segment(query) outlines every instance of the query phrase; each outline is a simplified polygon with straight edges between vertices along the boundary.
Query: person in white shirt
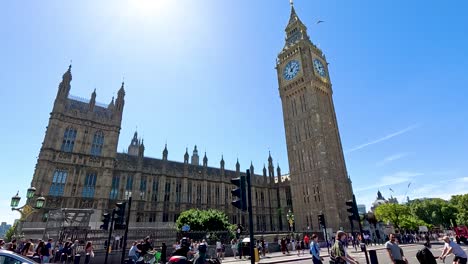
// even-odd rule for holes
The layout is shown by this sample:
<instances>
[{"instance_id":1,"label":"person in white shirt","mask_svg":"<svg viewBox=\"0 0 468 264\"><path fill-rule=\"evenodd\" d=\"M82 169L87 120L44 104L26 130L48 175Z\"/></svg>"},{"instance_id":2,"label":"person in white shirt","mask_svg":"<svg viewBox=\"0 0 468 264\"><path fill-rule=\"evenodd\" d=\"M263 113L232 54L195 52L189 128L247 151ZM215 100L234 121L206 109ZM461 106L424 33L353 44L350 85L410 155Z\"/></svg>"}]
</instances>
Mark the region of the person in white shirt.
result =
<instances>
[{"instance_id":1,"label":"person in white shirt","mask_svg":"<svg viewBox=\"0 0 468 264\"><path fill-rule=\"evenodd\" d=\"M222 256L222 245L220 241L217 241L216 244L217 256L220 260Z\"/></svg>"},{"instance_id":2,"label":"person in white shirt","mask_svg":"<svg viewBox=\"0 0 468 264\"><path fill-rule=\"evenodd\" d=\"M445 243L442 254L441 253L440 260L441 258L444 262L446 257L446 256L452 253L456 256L454 258L453 260L453 264L467 264L467 260L468 258L466 253L459 245L452 241L450 239L448 236L444 236L443 239Z\"/></svg>"}]
</instances>

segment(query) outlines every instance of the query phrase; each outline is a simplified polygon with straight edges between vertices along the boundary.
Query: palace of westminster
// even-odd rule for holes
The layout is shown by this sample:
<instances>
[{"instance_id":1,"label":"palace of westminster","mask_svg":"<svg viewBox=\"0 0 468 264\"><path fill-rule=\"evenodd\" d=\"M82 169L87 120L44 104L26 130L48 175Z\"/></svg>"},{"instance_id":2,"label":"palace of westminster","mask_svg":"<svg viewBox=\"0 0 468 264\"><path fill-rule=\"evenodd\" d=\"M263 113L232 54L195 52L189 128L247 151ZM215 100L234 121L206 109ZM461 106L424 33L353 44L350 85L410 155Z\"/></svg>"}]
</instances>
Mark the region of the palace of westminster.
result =
<instances>
[{"instance_id":1,"label":"palace of westminster","mask_svg":"<svg viewBox=\"0 0 468 264\"><path fill-rule=\"evenodd\" d=\"M32 185L46 197L46 207L26 221L30 222L41 221L49 210L64 208L94 209L90 225L94 228L99 227L102 213L114 207L115 203L133 197L130 223L141 222L149 223L174 222L182 211L192 208L206 209L215 208L226 213L232 223L247 223L247 217L231 204L231 179L243 174L237 161L235 171L225 169L223 156L218 167L209 167L206 155L200 160L196 145L191 156L186 150L183 163L168 160L169 153L167 146L162 150L162 159L146 157L144 143L135 132L126 153L117 152L125 100L124 82L119 90L116 99L105 105L96 102L95 90L88 101L70 95L72 76L71 67L64 74L60 83L34 173ZM332 97L332 89L325 56L310 40L306 29L291 4L291 12L286 31L285 45L278 55L276 65L279 88L282 105L289 165L289 175L282 175L279 167L275 168L272 157L268 157L268 166L263 168L262 173L256 174L252 164L250 168L252 175L252 198L254 229L258 231L275 231L288 229L286 214L291 209L295 214L295 229L319 231L317 215L323 212L328 226L335 230L349 226L345 202L352 198L351 182L347 174Z\"/></svg>"}]
</instances>

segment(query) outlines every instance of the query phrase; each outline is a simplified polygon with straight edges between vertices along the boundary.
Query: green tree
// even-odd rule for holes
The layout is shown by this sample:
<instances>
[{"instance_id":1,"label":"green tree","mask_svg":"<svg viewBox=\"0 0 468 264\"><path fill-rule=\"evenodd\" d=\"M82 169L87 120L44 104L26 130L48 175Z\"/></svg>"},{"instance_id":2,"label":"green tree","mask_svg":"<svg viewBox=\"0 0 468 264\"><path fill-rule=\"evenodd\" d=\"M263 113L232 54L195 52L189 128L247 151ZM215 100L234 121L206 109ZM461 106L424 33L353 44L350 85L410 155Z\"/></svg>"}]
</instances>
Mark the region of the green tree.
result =
<instances>
[{"instance_id":1,"label":"green tree","mask_svg":"<svg viewBox=\"0 0 468 264\"><path fill-rule=\"evenodd\" d=\"M5 240L7 241L11 241L13 236L14 236L17 226L17 223L13 223L15 224L13 225L9 228L5 234Z\"/></svg>"},{"instance_id":2,"label":"green tree","mask_svg":"<svg viewBox=\"0 0 468 264\"><path fill-rule=\"evenodd\" d=\"M433 198L431 199L419 199L412 201L409 205L412 216L413 215L419 219L427 223L439 226L440 225L447 227L451 226L451 219L455 219L458 211L456 207L448 202L442 199L438 198Z\"/></svg>"},{"instance_id":3,"label":"green tree","mask_svg":"<svg viewBox=\"0 0 468 264\"><path fill-rule=\"evenodd\" d=\"M381 205L376 208L376 212L375 213L376 217L379 221L388 222L392 223L393 224L395 228L400 229L401 225L401 223L405 218L410 216L410 212L408 207L404 205L391 203L387 203Z\"/></svg>"},{"instance_id":4,"label":"green tree","mask_svg":"<svg viewBox=\"0 0 468 264\"><path fill-rule=\"evenodd\" d=\"M176 221L176 225L179 231L181 230L182 226L186 225L190 225L190 230L195 231L205 231L209 232L214 231L229 231L233 230L232 226L229 222L226 214L218 210L212 209L206 210L190 209L190 210L182 212Z\"/></svg>"},{"instance_id":5,"label":"green tree","mask_svg":"<svg viewBox=\"0 0 468 264\"><path fill-rule=\"evenodd\" d=\"M450 204L453 206L458 210L456 218L457 224L462 225L468 225L468 194L463 194L465 195L455 195L451 197Z\"/></svg>"},{"instance_id":6,"label":"green tree","mask_svg":"<svg viewBox=\"0 0 468 264\"><path fill-rule=\"evenodd\" d=\"M418 230L419 228L419 226L427 226L429 229L432 226L423 221L412 215L409 216L407 216L403 217L400 224L401 228L408 230Z\"/></svg>"}]
</instances>

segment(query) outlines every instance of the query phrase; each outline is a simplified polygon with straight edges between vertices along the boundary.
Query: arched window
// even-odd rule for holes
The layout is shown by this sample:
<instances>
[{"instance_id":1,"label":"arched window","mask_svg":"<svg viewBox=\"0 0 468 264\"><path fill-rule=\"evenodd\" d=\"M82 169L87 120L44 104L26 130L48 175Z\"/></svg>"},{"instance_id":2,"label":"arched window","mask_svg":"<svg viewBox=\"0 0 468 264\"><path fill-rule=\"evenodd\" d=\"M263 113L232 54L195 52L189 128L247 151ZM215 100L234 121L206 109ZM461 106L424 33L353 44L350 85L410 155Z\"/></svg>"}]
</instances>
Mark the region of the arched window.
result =
<instances>
[{"instance_id":1,"label":"arched window","mask_svg":"<svg viewBox=\"0 0 468 264\"><path fill-rule=\"evenodd\" d=\"M65 152L71 152L73 151L74 143L76 138L77 132L77 130L72 128L67 128L65 131L62 144L61 150Z\"/></svg>"},{"instance_id":2,"label":"arched window","mask_svg":"<svg viewBox=\"0 0 468 264\"><path fill-rule=\"evenodd\" d=\"M95 133L92 144L91 149L91 155L95 156L99 156L101 155L104 142L104 135L102 131L99 131Z\"/></svg>"},{"instance_id":3,"label":"arched window","mask_svg":"<svg viewBox=\"0 0 468 264\"><path fill-rule=\"evenodd\" d=\"M110 199L114 200L118 198L119 192L120 176L116 175L114 175L112 179L112 183L110 195Z\"/></svg>"},{"instance_id":4,"label":"arched window","mask_svg":"<svg viewBox=\"0 0 468 264\"><path fill-rule=\"evenodd\" d=\"M92 173L87 173L85 180L85 182L83 188L82 197L87 198L94 198L95 190L97 175L95 172L90 172Z\"/></svg>"},{"instance_id":5,"label":"arched window","mask_svg":"<svg viewBox=\"0 0 468 264\"><path fill-rule=\"evenodd\" d=\"M49 194L51 196L63 196L65 184L66 184L67 176L68 172L66 170L56 169L53 175L52 183L50 187Z\"/></svg>"}]
</instances>

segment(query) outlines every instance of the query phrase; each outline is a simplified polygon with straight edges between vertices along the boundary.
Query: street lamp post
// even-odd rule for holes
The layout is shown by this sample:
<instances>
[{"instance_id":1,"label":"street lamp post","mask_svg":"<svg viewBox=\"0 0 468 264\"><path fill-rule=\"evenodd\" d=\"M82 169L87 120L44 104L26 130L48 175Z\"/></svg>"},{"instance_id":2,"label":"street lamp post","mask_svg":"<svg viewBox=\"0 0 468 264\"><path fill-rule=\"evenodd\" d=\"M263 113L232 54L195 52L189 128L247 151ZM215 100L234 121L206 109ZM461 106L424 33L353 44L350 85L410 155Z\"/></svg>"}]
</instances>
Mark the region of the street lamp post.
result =
<instances>
[{"instance_id":1,"label":"street lamp post","mask_svg":"<svg viewBox=\"0 0 468 264\"><path fill-rule=\"evenodd\" d=\"M293 231L294 223L294 215L292 211L291 210L290 208L286 216L289 224L290 231L293 232L294 230Z\"/></svg>"},{"instance_id":2,"label":"street lamp post","mask_svg":"<svg viewBox=\"0 0 468 264\"><path fill-rule=\"evenodd\" d=\"M34 202L33 198L35 197L36 189L35 187L30 187L27 191L26 196L27 200L25 205L18 207L21 198L18 191L15 196L12 197L10 206L11 206L12 211L18 211L21 216L18 224L15 229L15 237L17 233L21 233L22 229L22 224L31 214L44 207L46 199L42 196L38 197Z\"/></svg>"}]
</instances>

